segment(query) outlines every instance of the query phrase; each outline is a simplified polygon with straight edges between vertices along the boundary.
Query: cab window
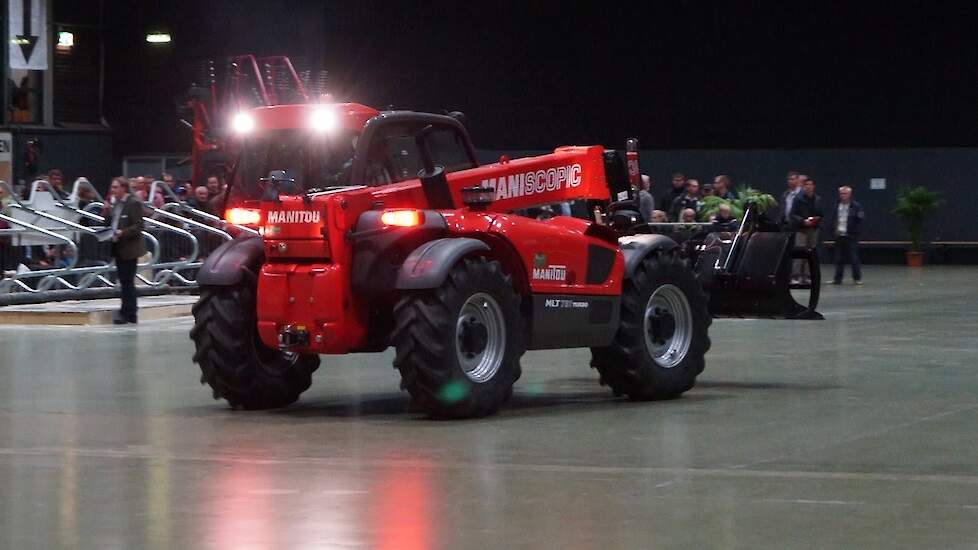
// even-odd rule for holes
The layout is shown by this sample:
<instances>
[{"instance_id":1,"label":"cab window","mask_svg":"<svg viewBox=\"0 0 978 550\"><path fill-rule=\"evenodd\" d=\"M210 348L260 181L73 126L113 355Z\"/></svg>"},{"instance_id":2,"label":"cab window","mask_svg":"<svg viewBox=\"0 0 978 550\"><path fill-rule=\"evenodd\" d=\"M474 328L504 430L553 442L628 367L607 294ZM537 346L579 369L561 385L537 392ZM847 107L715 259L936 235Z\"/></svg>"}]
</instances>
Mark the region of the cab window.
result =
<instances>
[{"instance_id":1,"label":"cab window","mask_svg":"<svg viewBox=\"0 0 978 550\"><path fill-rule=\"evenodd\" d=\"M366 183L373 185L381 185L415 179L423 167L420 153L414 137L429 123L419 122L407 124L392 124L376 135L370 147L365 174ZM435 164L443 166L447 172L452 172L472 168L474 164L469 156L463 136L454 127L438 127L427 137L427 144Z\"/></svg>"},{"instance_id":2,"label":"cab window","mask_svg":"<svg viewBox=\"0 0 978 550\"><path fill-rule=\"evenodd\" d=\"M465 144L463 136L453 128L447 127L433 131L428 138L428 144L435 164L444 166L447 173L467 169L474 167Z\"/></svg>"}]
</instances>

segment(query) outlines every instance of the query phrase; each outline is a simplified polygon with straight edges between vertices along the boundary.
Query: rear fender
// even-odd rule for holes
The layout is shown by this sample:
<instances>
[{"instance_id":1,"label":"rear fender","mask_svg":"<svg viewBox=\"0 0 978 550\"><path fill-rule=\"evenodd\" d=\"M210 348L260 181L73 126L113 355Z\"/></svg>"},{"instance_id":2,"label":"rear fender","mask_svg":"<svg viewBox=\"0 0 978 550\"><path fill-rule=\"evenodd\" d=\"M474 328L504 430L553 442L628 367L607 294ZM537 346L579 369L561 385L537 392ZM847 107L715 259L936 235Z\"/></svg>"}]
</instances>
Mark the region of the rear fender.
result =
<instances>
[{"instance_id":1,"label":"rear fender","mask_svg":"<svg viewBox=\"0 0 978 550\"><path fill-rule=\"evenodd\" d=\"M423 224L413 227L386 227L381 220L382 210L369 210L360 215L354 232L347 235L348 241L352 242L353 248L351 274L353 288L356 293L379 294L390 292L395 288L398 275L404 262L409 255L425 243L444 236L447 230L445 220L438 212L430 210L423 211Z\"/></svg>"},{"instance_id":2,"label":"rear fender","mask_svg":"<svg viewBox=\"0 0 978 550\"><path fill-rule=\"evenodd\" d=\"M232 286L238 284L243 280L253 282L260 266L264 261L263 238L250 236L225 242L216 249L210 255L203 263L197 275L197 281L199 286Z\"/></svg>"},{"instance_id":3,"label":"rear fender","mask_svg":"<svg viewBox=\"0 0 978 550\"><path fill-rule=\"evenodd\" d=\"M671 250L679 246L674 240L666 236L657 234L643 234L623 237L619 239L619 245L622 251L625 261L625 279L631 278L641 261L651 253L662 250Z\"/></svg>"},{"instance_id":4,"label":"rear fender","mask_svg":"<svg viewBox=\"0 0 978 550\"><path fill-rule=\"evenodd\" d=\"M465 256L478 252L487 252L491 249L486 243L478 239L457 237L459 238L443 238L430 241L416 248L405 260L398 274L396 285L397 290L420 290L436 288L444 282L453 266Z\"/></svg>"}]
</instances>

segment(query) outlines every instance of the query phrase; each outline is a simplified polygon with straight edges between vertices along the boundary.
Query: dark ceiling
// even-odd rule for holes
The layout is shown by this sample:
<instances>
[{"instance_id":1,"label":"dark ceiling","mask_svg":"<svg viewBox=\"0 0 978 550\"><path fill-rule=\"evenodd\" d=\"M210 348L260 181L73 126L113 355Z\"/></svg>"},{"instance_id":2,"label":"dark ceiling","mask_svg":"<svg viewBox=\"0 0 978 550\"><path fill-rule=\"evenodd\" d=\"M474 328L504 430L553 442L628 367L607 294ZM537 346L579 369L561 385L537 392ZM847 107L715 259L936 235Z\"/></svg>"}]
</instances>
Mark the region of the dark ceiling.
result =
<instances>
[{"instance_id":1,"label":"dark ceiling","mask_svg":"<svg viewBox=\"0 0 978 550\"><path fill-rule=\"evenodd\" d=\"M137 1L105 0L107 39L107 115L117 132L119 153L188 150L188 137L174 116L173 97L190 84L194 59L240 53L284 53L331 72L331 87L338 98L380 106L423 109L457 108L466 112L475 143L482 148L537 149L568 143L618 144L633 134L652 148L871 147L978 145L978 83L974 8L921 2L900 4L899 8L853 3L841 6L780 3L773 7L741 2L712 6L699 2L621 2L576 6L568 2L313 2L277 0ZM174 42L163 47L144 43L145 32L158 28L170 31ZM67 2L58 17L84 17L94 3Z\"/></svg>"}]
</instances>

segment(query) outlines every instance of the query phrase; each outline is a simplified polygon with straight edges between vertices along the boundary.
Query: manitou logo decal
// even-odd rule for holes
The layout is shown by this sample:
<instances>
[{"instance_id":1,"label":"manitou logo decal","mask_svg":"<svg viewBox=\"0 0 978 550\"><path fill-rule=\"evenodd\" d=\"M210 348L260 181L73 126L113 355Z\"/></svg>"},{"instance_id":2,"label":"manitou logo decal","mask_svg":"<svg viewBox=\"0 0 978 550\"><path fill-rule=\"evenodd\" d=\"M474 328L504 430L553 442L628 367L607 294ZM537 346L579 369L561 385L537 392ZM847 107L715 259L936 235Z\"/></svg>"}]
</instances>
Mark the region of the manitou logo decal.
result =
<instances>
[{"instance_id":1,"label":"manitou logo decal","mask_svg":"<svg viewBox=\"0 0 978 550\"><path fill-rule=\"evenodd\" d=\"M298 211L270 211L268 215L267 224L287 224L310 223L318 223L320 220L320 212L316 211Z\"/></svg>"},{"instance_id":2,"label":"manitou logo decal","mask_svg":"<svg viewBox=\"0 0 978 550\"><path fill-rule=\"evenodd\" d=\"M542 268L534 268L532 276L534 280L553 281L559 281L561 282L566 281L566 266L554 265L544 267Z\"/></svg>"},{"instance_id":3,"label":"manitou logo decal","mask_svg":"<svg viewBox=\"0 0 978 550\"><path fill-rule=\"evenodd\" d=\"M564 189L578 187L582 182L582 168L579 163L550 169L533 171L494 178L485 179L481 181L481 187L495 187L495 200L508 199Z\"/></svg>"}]
</instances>

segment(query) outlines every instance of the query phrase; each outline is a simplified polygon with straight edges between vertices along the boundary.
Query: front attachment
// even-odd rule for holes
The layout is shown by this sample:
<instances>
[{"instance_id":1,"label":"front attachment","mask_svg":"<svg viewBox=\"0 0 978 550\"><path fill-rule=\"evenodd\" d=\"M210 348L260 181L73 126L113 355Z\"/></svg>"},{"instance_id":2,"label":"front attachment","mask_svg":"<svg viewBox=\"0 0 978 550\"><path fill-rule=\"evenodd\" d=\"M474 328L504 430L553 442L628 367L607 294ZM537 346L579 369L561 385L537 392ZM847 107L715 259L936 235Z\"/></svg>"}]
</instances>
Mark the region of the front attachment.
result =
<instances>
[{"instance_id":1,"label":"front attachment","mask_svg":"<svg viewBox=\"0 0 978 550\"><path fill-rule=\"evenodd\" d=\"M732 247L721 242L708 246L699 259L698 271L701 275L701 280L710 292L710 312L716 316L799 319L824 319L816 310L819 298L820 282L820 268L816 249L794 248L794 234L789 232L756 232L741 236L741 241ZM807 262L811 283L793 284L791 278L793 261ZM807 304L803 305L796 300L791 291L808 291ZM727 255L731 253L735 255L728 260Z\"/></svg>"}]
</instances>

